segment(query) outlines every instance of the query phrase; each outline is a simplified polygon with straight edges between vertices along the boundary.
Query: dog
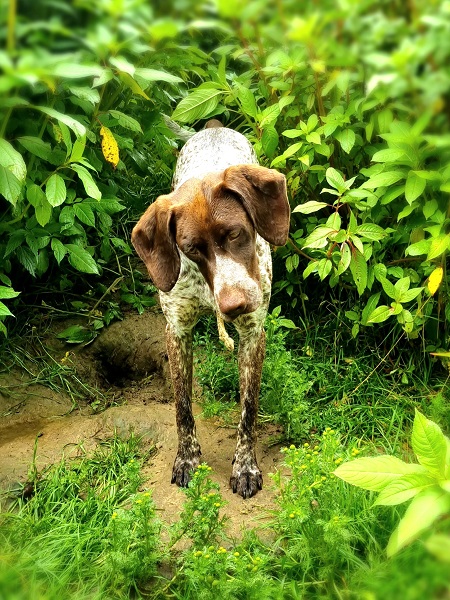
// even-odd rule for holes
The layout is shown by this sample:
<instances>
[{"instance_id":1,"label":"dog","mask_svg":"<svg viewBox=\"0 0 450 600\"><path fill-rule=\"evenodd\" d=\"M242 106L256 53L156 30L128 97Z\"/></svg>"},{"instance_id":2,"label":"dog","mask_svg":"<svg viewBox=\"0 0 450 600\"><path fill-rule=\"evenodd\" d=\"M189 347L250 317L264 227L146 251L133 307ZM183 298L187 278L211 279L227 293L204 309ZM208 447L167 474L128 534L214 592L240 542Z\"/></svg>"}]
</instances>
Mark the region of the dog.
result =
<instances>
[{"instance_id":1,"label":"dog","mask_svg":"<svg viewBox=\"0 0 450 600\"><path fill-rule=\"evenodd\" d=\"M160 295L160 303L167 322L166 331L167 350L176 406L178 449L172 472L172 483L185 488L199 463L201 454L191 407L193 358L192 351L192 331L200 315L209 312L216 312L220 337L231 350L232 342L226 333L223 321L233 322L239 334L238 362L239 366L241 414L230 480L230 488L245 499L255 495L262 487L262 475L257 463L255 451L257 414L262 367L265 353L265 333L263 327L270 299L272 274L270 245L279 246L286 244L289 229L290 209L287 197L285 176L276 171L260 166L252 146L242 134L225 127L219 121L211 121L185 144L179 155L174 173L172 193L161 196L149 207L133 229L132 242Z\"/></svg>"}]
</instances>

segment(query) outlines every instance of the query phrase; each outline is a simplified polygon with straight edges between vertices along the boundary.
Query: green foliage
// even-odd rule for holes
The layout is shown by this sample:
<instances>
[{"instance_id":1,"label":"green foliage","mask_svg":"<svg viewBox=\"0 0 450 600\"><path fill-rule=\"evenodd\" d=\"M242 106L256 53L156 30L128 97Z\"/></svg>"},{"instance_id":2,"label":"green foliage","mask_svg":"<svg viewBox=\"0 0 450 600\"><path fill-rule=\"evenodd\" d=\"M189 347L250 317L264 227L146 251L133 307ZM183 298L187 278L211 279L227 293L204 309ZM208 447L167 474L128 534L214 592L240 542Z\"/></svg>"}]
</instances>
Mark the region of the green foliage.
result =
<instances>
[{"instance_id":1,"label":"green foliage","mask_svg":"<svg viewBox=\"0 0 450 600\"><path fill-rule=\"evenodd\" d=\"M216 72L179 103L172 116L176 121L192 122L219 114L235 118L253 143L263 163L285 171L293 205L293 230L288 246L280 251L287 271L275 284L288 292L295 307L302 280L314 274L333 289L353 290L353 307L345 314L351 322L353 338L364 328L394 318L410 339L429 334L426 321L443 320L448 331L449 311L442 315L439 307L448 303L448 275L437 298L428 300L426 308L421 298L424 283L437 264L444 267L450 246L448 199L450 177L449 120L443 110L445 104L442 80L450 52L442 50L441 41L450 21L445 1L414 8L414 13L385 4L370 3L337 7L327 2L317 9L305 5L300 16L294 2L284 3L282 14L275 15L271 8L256 1L232 11L237 41L228 44L228 63L223 52ZM230 11L219 3L219 11L224 19L231 19ZM441 343L448 343L444 335L440 335Z\"/></svg>"},{"instance_id":2,"label":"green foliage","mask_svg":"<svg viewBox=\"0 0 450 600\"><path fill-rule=\"evenodd\" d=\"M219 517L219 511L225 504L219 492L219 486L210 479L211 468L204 463L197 467L187 488L182 488L187 498L184 505L184 509L180 516L180 520L174 528L172 534L172 545L183 537L191 540L195 548L200 548L216 541L223 532L225 517Z\"/></svg>"},{"instance_id":3,"label":"green foliage","mask_svg":"<svg viewBox=\"0 0 450 600\"><path fill-rule=\"evenodd\" d=\"M415 540L425 531L429 530L438 518L450 515L450 440L435 423L429 420L416 410L411 442L419 464L406 463L393 456L388 456L359 459L342 465L335 470L335 475L352 484L366 489L380 492L374 505L395 505L412 500L405 514L392 534L386 551L390 557Z\"/></svg>"},{"instance_id":4,"label":"green foliage","mask_svg":"<svg viewBox=\"0 0 450 600\"><path fill-rule=\"evenodd\" d=\"M33 464L30 471L32 495L28 502L20 499L17 512L6 512L1 514L0 524L3 558L0 574L0 588L7 597L16 598L44 597L49 598L69 598L73 587L81 596L100 597L123 597L154 573L156 564L161 555L159 548L159 527L150 493L136 493L143 480L139 471L145 455L140 448L139 440L133 437L126 441L114 438L101 444L90 458L83 453L82 458L70 462L64 459L40 475Z\"/></svg>"}]
</instances>

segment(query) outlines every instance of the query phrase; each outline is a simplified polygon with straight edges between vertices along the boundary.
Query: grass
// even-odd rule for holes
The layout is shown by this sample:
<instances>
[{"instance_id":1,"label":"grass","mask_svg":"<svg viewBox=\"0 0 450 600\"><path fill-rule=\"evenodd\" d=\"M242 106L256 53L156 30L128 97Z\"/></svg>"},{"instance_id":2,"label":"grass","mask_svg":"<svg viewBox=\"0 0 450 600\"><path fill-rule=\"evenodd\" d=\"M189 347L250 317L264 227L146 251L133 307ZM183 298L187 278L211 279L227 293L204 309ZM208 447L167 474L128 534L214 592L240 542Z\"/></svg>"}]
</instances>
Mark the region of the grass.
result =
<instances>
[{"instance_id":1,"label":"grass","mask_svg":"<svg viewBox=\"0 0 450 600\"><path fill-rule=\"evenodd\" d=\"M345 444L338 432L329 428L309 442L284 448L284 465L272 475L277 505L262 533L247 531L241 541L227 539L221 510L225 503L207 465L199 465L185 494L186 499L178 521L170 526L161 523L151 497L151 490L145 489L140 471L143 461L154 448L145 448L135 436L125 440L115 437L101 444L93 454L71 461L64 460L41 473L30 470L34 493L28 501L18 500L16 506L0 513L0 599L7 600L123 599L127 598L230 599L315 599L320 598L393 600L400 597L415 600L444 598L450 591L448 565L435 560L418 541L394 558L387 560L384 548L403 511L396 507L374 507L371 495L332 476L336 465L359 454L372 453L374 448L361 448L357 440ZM442 530L450 534L449 523Z\"/></svg>"}]
</instances>

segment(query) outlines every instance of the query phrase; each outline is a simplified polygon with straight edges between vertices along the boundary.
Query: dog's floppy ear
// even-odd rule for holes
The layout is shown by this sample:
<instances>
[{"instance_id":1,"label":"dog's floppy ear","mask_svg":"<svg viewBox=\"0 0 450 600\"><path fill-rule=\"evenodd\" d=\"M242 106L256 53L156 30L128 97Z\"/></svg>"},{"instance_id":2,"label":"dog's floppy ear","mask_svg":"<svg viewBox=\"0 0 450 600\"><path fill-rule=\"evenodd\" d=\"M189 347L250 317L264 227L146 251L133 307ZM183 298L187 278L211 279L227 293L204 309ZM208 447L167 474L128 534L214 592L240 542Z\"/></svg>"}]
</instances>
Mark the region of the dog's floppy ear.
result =
<instances>
[{"instance_id":1,"label":"dog's floppy ear","mask_svg":"<svg viewBox=\"0 0 450 600\"><path fill-rule=\"evenodd\" d=\"M173 230L173 215L171 207L171 195L161 196L149 207L133 229L131 239L133 245L137 253L143 261L155 286L164 292L170 291L174 286L178 278L180 270L180 258L175 239L175 234Z\"/></svg>"},{"instance_id":2,"label":"dog's floppy ear","mask_svg":"<svg viewBox=\"0 0 450 600\"><path fill-rule=\"evenodd\" d=\"M236 194L240 197L244 207L252 220L256 230L265 240L274 245L281 246L286 243L289 231L290 211L286 189L286 178L277 171L256 165L239 165L227 168L224 172L222 186Z\"/></svg>"}]
</instances>

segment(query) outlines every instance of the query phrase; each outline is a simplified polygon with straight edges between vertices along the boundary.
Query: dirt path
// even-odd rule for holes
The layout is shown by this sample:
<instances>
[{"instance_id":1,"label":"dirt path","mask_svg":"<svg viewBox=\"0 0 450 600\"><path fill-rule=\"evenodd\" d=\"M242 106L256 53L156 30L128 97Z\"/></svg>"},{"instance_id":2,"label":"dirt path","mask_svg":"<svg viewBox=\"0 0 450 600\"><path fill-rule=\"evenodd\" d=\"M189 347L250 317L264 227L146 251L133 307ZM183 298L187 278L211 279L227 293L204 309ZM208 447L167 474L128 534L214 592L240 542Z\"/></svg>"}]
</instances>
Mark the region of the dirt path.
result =
<instances>
[{"instance_id":1,"label":"dirt path","mask_svg":"<svg viewBox=\"0 0 450 600\"><path fill-rule=\"evenodd\" d=\"M94 373L97 383L101 373L105 371L104 364L105 349L112 361L119 360L122 367L127 361L122 345L126 344L135 369L137 364L154 364L154 377L148 377L148 372L138 373L136 378L143 377L149 382L137 385L135 381L121 387L118 393L120 404L95 415L89 406L70 411L72 406L70 399L41 386L27 386L21 398L0 395L0 489L6 489L18 482L25 482L32 459L35 442L38 435L36 464L39 469L60 460L63 454L68 457L76 456L80 446L89 451L101 440L112 435L114 431L125 436L131 431L154 441L159 451L144 466L145 486L152 489L155 502L163 519L170 524L178 518L185 496L176 486L170 484L171 470L177 447L174 404L170 401L171 393L166 380L167 374L163 336L164 324L159 315L155 315L149 324L148 318L133 316L131 320L110 328L104 340L99 339L92 348L76 356L82 371L90 376ZM200 416L201 408L194 403L198 434L204 459L213 469L213 479L219 483L222 494L228 504L224 511L229 517L228 534L238 538L242 529L256 526L266 514L265 509L273 508L273 495L269 476L281 459L278 446L272 446L273 427L260 432L257 454L264 478L265 486L255 497L245 501L231 492L228 483L235 444L235 426L224 426L218 419L205 419ZM151 352L152 360L145 360L145 352ZM116 351L111 350L114 339L118 344ZM106 371L118 370L110 363Z\"/></svg>"}]
</instances>

